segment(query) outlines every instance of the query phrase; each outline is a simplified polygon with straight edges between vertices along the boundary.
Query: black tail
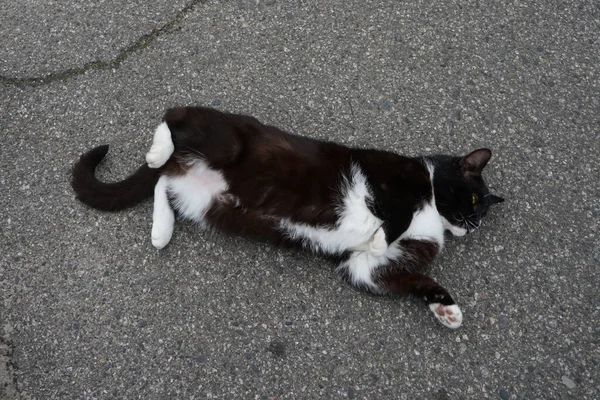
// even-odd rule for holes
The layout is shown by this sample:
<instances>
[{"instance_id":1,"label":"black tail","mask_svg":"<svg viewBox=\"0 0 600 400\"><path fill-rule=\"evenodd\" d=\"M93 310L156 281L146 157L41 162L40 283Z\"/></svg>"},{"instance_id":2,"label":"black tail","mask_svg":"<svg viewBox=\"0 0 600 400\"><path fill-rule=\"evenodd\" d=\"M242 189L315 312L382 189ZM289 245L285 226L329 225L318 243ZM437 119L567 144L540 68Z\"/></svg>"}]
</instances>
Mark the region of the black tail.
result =
<instances>
[{"instance_id":1,"label":"black tail","mask_svg":"<svg viewBox=\"0 0 600 400\"><path fill-rule=\"evenodd\" d=\"M153 195L154 189L160 175L159 170L149 168L147 164L142 165L136 172L124 180L112 183L105 183L98 181L94 174L95 169L108 152L109 145L104 145L95 148L82 155L73 168L71 184L76 194L77 199L94 208L109 211L121 210L135 205Z\"/></svg>"}]
</instances>

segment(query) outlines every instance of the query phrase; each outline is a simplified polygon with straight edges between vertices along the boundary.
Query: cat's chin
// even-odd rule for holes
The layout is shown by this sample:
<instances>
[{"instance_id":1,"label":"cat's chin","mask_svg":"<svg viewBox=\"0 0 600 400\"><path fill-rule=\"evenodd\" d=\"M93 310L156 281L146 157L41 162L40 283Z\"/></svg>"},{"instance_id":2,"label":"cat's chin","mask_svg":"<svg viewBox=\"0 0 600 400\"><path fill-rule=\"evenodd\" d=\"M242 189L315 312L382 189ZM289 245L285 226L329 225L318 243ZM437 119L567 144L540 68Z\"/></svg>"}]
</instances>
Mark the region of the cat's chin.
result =
<instances>
[{"instance_id":1,"label":"cat's chin","mask_svg":"<svg viewBox=\"0 0 600 400\"><path fill-rule=\"evenodd\" d=\"M448 229L454 236L461 237L467 234L468 232L468 230L463 228L452 226L452 227Z\"/></svg>"},{"instance_id":2,"label":"cat's chin","mask_svg":"<svg viewBox=\"0 0 600 400\"><path fill-rule=\"evenodd\" d=\"M445 230L450 231L454 236L461 237L467 234L468 232L467 228L462 228L451 224L445 217L441 217Z\"/></svg>"}]
</instances>

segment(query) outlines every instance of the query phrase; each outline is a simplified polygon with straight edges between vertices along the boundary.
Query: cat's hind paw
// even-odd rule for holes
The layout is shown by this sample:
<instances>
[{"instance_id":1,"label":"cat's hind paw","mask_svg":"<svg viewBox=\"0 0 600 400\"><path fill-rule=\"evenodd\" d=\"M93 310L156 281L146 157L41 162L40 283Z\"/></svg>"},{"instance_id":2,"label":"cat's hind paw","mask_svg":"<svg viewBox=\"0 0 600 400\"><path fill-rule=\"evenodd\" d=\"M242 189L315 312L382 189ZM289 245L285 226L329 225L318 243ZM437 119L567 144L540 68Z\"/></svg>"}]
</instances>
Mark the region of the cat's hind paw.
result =
<instances>
[{"instance_id":1,"label":"cat's hind paw","mask_svg":"<svg viewBox=\"0 0 600 400\"><path fill-rule=\"evenodd\" d=\"M153 213L153 218L151 236L152 244L155 248L160 249L164 248L170 241L174 230L174 225L175 219L173 210L170 207L164 187L164 177L160 177L163 181L159 181L155 189L155 203Z\"/></svg>"},{"instance_id":2,"label":"cat's hind paw","mask_svg":"<svg viewBox=\"0 0 600 400\"><path fill-rule=\"evenodd\" d=\"M463 317L460 308L456 304L450 305L445 306L439 303L432 303L428 306L434 314L438 321L439 321L445 326L452 329L455 329L461 326Z\"/></svg>"},{"instance_id":3,"label":"cat's hind paw","mask_svg":"<svg viewBox=\"0 0 600 400\"><path fill-rule=\"evenodd\" d=\"M387 252L388 246L383 228L379 228L374 234L372 239L369 243L369 253L375 257L379 258L383 256Z\"/></svg>"},{"instance_id":4,"label":"cat's hind paw","mask_svg":"<svg viewBox=\"0 0 600 400\"><path fill-rule=\"evenodd\" d=\"M162 249L170 242L173 232L174 225L173 222L169 223L169 221L162 221L160 222L154 221L152 227L152 231L151 235L152 245L157 249Z\"/></svg>"},{"instance_id":5,"label":"cat's hind paw","mask_svg":"<svg viewBox=\"0 0 600 400\"><path fill-rule=\"evenodd\" d=\"M150 168L159 168L163 166L168 160L174 149L172 144L154 143L149 151L146 155L146 162Z\"/></svg>"},{"instance_id":6,"label":"cat's hind paw","mask_svg":"<svg viewBox=\"0 0 600 400\"><path fill-rule=\"evenodd\" d=\"M152 146L146 155L146 162L150 168L160 168L165 164L174 152L174 145L171 138L171 133L166 123L163 123L158 126L155 133Z\"/></svg>"}]
</instances>

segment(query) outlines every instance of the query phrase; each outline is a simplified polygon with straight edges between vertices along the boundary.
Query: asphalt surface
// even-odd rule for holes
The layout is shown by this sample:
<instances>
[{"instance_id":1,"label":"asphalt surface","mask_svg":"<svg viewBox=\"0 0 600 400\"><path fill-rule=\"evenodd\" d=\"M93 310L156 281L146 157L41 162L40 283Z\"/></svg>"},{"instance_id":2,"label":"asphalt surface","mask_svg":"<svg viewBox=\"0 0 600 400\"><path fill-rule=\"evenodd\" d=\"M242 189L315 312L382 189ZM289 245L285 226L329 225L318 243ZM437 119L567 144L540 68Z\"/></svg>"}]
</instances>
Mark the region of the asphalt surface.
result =
<instances>
[{"instance_id":1,"label":"asphalt surface","mask_svg":"<svg viewBox=\"0 0 600 400\"><path fill-rule=\"evenodd\" d=\"M600 399L599 270L600 166L600 7L598 1L393 1L371 0L152 1L54 2L4 0L0 6L0 298L0 396L4 399L486 399ZM106 180L121 179L141 163L165 107L195 104L246 113L294 132L356 146L385 148L406 154L465 153L485 145L495 152L486 174L490 187L508 201L492 210L481 230L465 238L449 239L431 274L457 298L466 319L458 331L443 328L419 301L373 297L354 290L333 276L333 265L309 255L279 250L243 239L204 234L190 224L178 223L172 243L160 252L150 244L151 202L114 215L89 209L75 201L69 183L71 166L82 151L106 142L112 147L99 173Z\"/></svg>"}]
</instances>

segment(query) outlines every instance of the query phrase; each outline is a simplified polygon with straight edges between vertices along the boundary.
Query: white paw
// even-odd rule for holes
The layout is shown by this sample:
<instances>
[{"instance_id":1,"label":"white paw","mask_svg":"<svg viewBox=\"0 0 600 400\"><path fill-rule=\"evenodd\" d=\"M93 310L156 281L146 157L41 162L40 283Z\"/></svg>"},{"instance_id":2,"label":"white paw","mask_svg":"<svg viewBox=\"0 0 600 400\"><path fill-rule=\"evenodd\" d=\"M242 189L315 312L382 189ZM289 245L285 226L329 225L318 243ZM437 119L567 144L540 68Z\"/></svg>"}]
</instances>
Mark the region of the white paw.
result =
<instances>
[{"instance_id":1,"label":"white paw","mask_svg":"<svg viewBox=\"0 0 600 400\"><path fill-rule=\"evenodd\" d=\"M369 250L370 254L377 258L382 257L386 252L388 248L388 245L386 241L385 234L383 228L379 228L375 233L373 237L369 243Z\"/></svg>"},{"instance_id":2,"label":"white paw","mask_svg":"<svg viewBox=\"0 0 600 400\"><path fill-rule=\"evenodd\" d=\"M166 212L160 216L160 218L155 217L153 221L152 228L151 236L152 244L155 248L160 249L164 248L170 241L173 233L174 225L174 216L172 212Z\"/></svg>"},{"instance_id":3,"label":"white paw","mask_svg":"<svg viewBox=\"0 0 600 400\"><path fill-rule=\"evenodd\" d=\"M166 163L173 153L174 147L171 137L171 133L166 123L163 123L158 126L154 135L153 143L150 149L146 155L146 162L150 168L157 168L161 167Z\"/></svg>"},{"instance_id":4,"label":"white paw","mask_svg":"<svg viewBox=\"0 0 600 400\"><path fill-rule=\"evenodd\" d=\"M146 162L150 168L158 168L163 166L167 162L174 150L174 147L172 143L154 143L149 151L146 155Z\"/></svg>"},{"instance_id":5,"label":"white paw","mask_svg":"<svg viewBox=\"0 0 600 400\"><path fill-rule=\"evenodd\" d=\"M434 314L437 319L445 326L452 329L455 329L461 326L462 322L462 313L460 309L456 304L447 306L442 305L439 303L432 303L428 306Z\"/></svg>"}]
</instances>

